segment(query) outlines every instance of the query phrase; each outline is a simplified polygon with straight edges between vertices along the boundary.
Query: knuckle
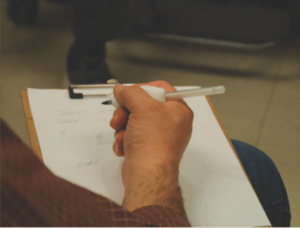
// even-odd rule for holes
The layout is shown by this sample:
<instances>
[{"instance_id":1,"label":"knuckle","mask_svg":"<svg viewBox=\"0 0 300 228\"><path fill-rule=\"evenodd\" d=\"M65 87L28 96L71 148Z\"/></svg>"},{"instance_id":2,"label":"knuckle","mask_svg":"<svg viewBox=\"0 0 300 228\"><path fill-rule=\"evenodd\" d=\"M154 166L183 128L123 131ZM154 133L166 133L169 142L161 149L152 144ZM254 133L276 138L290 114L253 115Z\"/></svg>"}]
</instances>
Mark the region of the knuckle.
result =
<instances>
[{"instance_id":1,"label":"knuckle","mask_svg":"<svg viewBox=\"0 0 300 228\"><path fill-rule=\"evenodd\" d=\"M179 110L179 111L178 115L173 116L175 117L174 120L179 123L181 122L184 123L191 123L193 121L194 115L193 111L186 105L185 104L183 108L182 106Z\"/></svg>"},{"instance_id":2,"label":"knuckle","mask_svg":"<svg viewBox=\"0 0 300 228\"><path fill-rule=\"evenodd\" d=\"M134 90L135 92L137 88L138 90L137 86L124 86L124 87L120 92L119 94L121 95L119 96L125 99L127 99L127 98L132 96L133 93L134 95Z\"/></svg>"},{"instance_id":3,"label":"knuckle","mask_svg":"<svg viewBox=\"0 0 300 228\"><path fill-rule=\"evenodd\" d=\"M153 99L151 100L148 102L147 101L148 111L152 112L156 112L161 111L163 107L162 102L160 102L156 100Z\"/></svg>"},{"instance_id":4,"label":"knuckle","mask_svg":"<svg viewBox=\"0 0 300 228\"><path fill-rule=\"evenodd\" d=\"M189 108L190 109L187 109L186 113L186 117L185 118L189 125L192 125L194 117L194 115L193 111Z\"/></svg>"},{"instance_id":5,"label":"knuckle","mask_svg":"<svg viewBox=\"0 0 300 228\"><path fill-rule=\"evenodd\" d=\"M188 107L187 110L187 118L189 118L192 122L194 118L194 113L190 107Z\"/></svg>"},{"instance_id":6,"label":"knuckle","mask_svg":"<svg viewBox=\"0 0 300 228\"><path fill-rule=\"evenodd\" d=\"M157 83L161 84L162 86L162 84L171 85L170 83L164 80L158 80Z\"/></svg>"},{"instance_id":7,"label":"knuckle","mask_svg":"<svg viewBox=\"0 0 300 228\"><path fill-rule=\"evenodd\" d=\"M119 95L121 99L124 97L128 96L128 88L129 90L128 86L126 86L120 91Z\"/></svg>"}]
</instances>

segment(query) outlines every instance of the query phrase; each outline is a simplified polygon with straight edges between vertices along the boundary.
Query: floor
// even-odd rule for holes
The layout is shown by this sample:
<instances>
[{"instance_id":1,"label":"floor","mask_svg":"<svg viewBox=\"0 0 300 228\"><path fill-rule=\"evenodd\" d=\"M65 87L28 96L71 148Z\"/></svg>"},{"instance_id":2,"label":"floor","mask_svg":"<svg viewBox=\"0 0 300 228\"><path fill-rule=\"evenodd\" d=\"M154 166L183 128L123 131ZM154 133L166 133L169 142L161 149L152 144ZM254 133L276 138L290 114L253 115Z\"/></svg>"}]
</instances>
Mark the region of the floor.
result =
<instances>
[{"instance_id":1,"label":"floor","mask_svg":"<svg viewBox=\"0 0 300 228\"><path fill-rule=\"evenodd\" d=\"M197 85L204 86L225 85L227 94L210 97L230 138L240 140L256 146L272 158L280 173L287 189L292 215L292 226L300 226L300 139L300 38L292 42L259 50L242 50L234 48L220 47L202 44L189 44L177 42L158 42L150 39L120 38L106 43L107 53L106 61L110 68L113 75L122 83L134 83L147 82L155 80L165 80L175 85ZM0 95L1 117L5 119L19 136L29 145L29 139L20 96L21 92L27 88L66 88L66 58L70 46L74 39L71 28L71 14L69 6L47 1L40 1L40 14L37 24L32 27L17 26L7 18L6 13L7 1L1 1L1 58Z\"/></svg>"}]
</instances>

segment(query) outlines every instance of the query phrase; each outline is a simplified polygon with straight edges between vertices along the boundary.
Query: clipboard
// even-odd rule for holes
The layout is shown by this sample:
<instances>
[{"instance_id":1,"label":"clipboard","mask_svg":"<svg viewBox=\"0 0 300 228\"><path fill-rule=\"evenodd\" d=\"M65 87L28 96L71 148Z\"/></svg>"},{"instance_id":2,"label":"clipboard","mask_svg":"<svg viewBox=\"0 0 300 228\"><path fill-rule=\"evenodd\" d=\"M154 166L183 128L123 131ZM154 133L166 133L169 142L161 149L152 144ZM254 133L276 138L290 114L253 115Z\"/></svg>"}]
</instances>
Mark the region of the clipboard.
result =
<instances>
[{"instance_id":1,"label":"clipboard","mask_svg":"<svg viewBox=\"0 0 300 228\"><path fill-rule=\"evenodd\" d=\"M43 161L43 159L35 127L32 115L30 108L28 96L27 89L26 89L21 92L21 96L23 108L25 116L30 142L32 149L41 161ZM223 132L231 148L234 152L250 183L251 183L248 177L236 151L232 144L230 139L227 134L223 125L209 96L205 96L207 101L208 101L210 107L213 112L215 117ZM105 85L77 85L69 86L68 91L69 89L69 95L70 99L82 99L84 96L84 94L78 93L74 93L73 89L78 88L110 88L114 86L115 85L107 85L103 84ZM103 94L98 94L95 96L100 96Z\"/></svg>"},{"instance_id":2,"label":"clipboard","mask_svg":"<svg viewBox=\"0 0 300 228\"><path fill-rule=\"evenodd\" d=\"M30 106L27 89L26 89L22 91L21 95L22 103L26 121L28 131L31 145L33 151L42 162L43 162L43 158L35 127L35 126ZM209 96L205 96L208 103L221 129L237 159L249 182L251 187L255 194L257 198L258 198L256 193L246 172L243 166L235 149L232 144L230 139L227 134L223 125ZM75 93L74 92L69 86L69 93L70 99L80 99L84 97L84 95L79 95L82 97L75 98L71 98L71 92ZM270 226L266 226L264 227L268 227ZM90 87L93 88L95 87ZM63 89L66 90L68 89ZM105 96L107 95L106 93Z\"/></svg>"}]
</instances>

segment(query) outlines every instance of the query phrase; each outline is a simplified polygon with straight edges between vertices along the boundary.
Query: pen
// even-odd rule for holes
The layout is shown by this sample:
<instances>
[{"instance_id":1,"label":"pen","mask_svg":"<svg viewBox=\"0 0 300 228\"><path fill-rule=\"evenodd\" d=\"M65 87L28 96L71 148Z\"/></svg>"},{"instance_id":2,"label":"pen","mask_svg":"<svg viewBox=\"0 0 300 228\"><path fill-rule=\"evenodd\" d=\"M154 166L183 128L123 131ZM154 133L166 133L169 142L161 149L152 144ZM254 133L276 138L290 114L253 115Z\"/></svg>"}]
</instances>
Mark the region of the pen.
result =
<instances>
[{"instance_id":1,"label":"pen","mask_svg":"<svg viewBox=\"0 0 300 228\"><path fill-rule=\"evenodd\" d=\"M163 88L151 86L141 86L141 88L145 90L150 96L159 101L164 102L168 100L181 98L197 96L208 95L222 94L225 93L225 87L223 86L218 86L202 88L192 89L186 90L182 90L171 92L166 92ZM114 97L110 100L109 100L102 102L102 104L107 105L112 105L115 107L119 107L119 105Z\"/></svg>"}]
</instances>

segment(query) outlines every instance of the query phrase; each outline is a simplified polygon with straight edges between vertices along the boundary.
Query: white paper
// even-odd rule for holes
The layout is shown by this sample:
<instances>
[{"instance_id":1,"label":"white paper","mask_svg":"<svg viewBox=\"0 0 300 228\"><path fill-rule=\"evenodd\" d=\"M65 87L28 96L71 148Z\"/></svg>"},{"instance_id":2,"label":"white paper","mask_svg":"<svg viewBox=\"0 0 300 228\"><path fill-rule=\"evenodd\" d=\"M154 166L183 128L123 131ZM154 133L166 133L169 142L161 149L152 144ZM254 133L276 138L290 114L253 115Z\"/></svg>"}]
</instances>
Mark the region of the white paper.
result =
<instances>
[{"instance_id":1,"label":"white paper","mask_svg":"<svg viewBox=\"0 0 300 228\"><path fill-rule=\"evenodd\" d=\"M43 89L28 89L29 102L45 165L55 174L69 181L110 199L121 206L124 194L124 188L121 177L121 166L124 159L115 155L112 149L114 130L110 128L109 123L115 108L109 105L100 104L108 98L99 97L79 99L70 99L67 90ZM182 191L185 209L189 220L192 226L267 226L271 225L237 158L232 150L204 96L188 98L184 99L194 112L193 132L191 140L185 152L180 165L179 183ZM112 93L112 89L96 89L89 93L102 93L107 94ZM180 90L197 87L175 87ZM79 90L85 93L92 90Z\"/></svg>"}]
</instances>

